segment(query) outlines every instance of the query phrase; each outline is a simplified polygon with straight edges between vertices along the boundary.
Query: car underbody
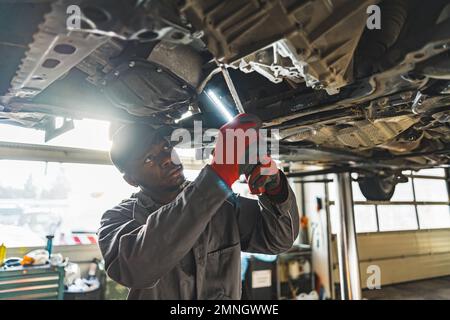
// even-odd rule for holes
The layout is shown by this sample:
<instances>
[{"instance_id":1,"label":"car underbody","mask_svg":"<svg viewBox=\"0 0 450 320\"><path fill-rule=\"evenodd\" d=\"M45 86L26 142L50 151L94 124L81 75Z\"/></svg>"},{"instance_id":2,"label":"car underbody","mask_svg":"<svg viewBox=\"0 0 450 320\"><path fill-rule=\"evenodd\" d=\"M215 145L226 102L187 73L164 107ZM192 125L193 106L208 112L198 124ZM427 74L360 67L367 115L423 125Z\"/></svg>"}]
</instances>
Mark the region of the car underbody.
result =
<instances>
[{"instance_id":1,"label":"car underbody","mask_svg":"<svg viewBox=\"0 0 450 320\"><path fill-rule=\"evenodd\" d=\"M378 0L265 0L103 1L30 0L1 2L0 7L2 30L0 34L0 123L8 123L45 130L48 140L73 127L73 119L90 118L105 119L117 124L134 121L176 127L192 128L195 120L202 120L204 128L217 128L225 121L207 94L212 89L232 111L234 103L219 66L225 66L229 72L245 111L261 117L265 128L277 129L281 160L332 169L357 171L366 184L376 175L399 182L402 170L446 166L450 163L450 5L448 1ZM375 6L381 13L381 29L368 28L369 8ZM79 25L72 19L78 7L81 11ZM55 116L66 119L61 127L55 127Z\"/></svg>"}]
</instances>

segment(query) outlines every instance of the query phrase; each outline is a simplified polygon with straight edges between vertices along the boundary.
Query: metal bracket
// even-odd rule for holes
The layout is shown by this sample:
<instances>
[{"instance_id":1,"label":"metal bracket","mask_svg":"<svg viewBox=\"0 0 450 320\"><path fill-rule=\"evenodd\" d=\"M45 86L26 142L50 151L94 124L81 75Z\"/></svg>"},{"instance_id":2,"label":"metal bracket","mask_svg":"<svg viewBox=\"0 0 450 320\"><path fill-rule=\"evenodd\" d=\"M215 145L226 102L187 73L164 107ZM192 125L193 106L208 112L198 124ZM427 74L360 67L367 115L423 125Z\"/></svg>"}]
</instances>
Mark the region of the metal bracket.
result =
<instances>
[{"instance_id":1,"label":"metal bracket","mask_svg":"<svg viewBox=\"0 0 450 320\"><path fill-rule=\"evenodd\" d=\"M74 129L74 124L72 119L68 119L64 118L64 122L63 122L62 126L61 126L57 128L56 125L56 121L55 117L52 117L50 121L48 122L46 127L45 130L45 142L47 142L55 138L60 135L73 129Z\"/></svg>"}]
</instances>

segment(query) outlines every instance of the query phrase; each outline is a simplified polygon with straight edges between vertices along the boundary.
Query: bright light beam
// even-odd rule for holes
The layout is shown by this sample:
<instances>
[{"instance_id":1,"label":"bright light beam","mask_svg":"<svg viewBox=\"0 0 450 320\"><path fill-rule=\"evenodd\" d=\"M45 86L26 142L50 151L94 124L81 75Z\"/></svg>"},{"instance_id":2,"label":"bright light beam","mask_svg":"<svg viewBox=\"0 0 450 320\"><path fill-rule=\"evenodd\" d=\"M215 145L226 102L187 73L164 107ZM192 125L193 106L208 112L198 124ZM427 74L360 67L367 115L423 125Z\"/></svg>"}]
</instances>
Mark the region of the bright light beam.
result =
<instances>
[{"instance_id":1,"label":"bright light beam","mask_svg":"<svg viewBox=\"0 0 450 320\"><path fill-rule=\"evenodd\" d=\"M183 113L179 119L174 120L175 123L177 123L184 119L191 117L194 114L190 111L186 111L188 112Z\"/></svg>"},{"instance_id":2,"label":"bright light beam","mask_svg":"<svg viewBox=\"0 0 450 320\"><path fill-rule=\"evenodd\" d=\"M225 106L219 98L212 90L208 90L207 92L206 90L206 94L214 103L225 117L226 117L227 121L231 121L233 118L233 116Z\"/></svg>"}]
</instances>

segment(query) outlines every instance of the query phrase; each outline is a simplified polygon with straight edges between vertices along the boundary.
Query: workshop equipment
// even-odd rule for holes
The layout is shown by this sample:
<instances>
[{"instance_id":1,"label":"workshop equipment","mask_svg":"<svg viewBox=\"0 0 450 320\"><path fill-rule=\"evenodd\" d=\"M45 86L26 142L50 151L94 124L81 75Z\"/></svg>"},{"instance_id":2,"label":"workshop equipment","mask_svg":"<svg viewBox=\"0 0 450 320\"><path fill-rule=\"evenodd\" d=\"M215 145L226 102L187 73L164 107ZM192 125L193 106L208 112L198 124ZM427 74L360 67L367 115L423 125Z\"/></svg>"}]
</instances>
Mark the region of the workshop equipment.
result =
<instances>
[{"instance_id":1,"label":"workshop equipment","mask_svg":"<svg viewBox=\"0 0 450 320\"><path fill-rule=\"evenodd\" d=\"M47 240L46 250L47 250L49 255L49 259L51 259L52 249L52 244L54 236L52 235L48 235L46 236Z\"/></svg>"},{"instance_id":2,"label":"workshop equipment","mask_svg":"<svg viewBox=\"0 0 450 320\"><path fill-rule=\"evenodd\" d=\"M8 258L4 261L3 268L6 269L8 268L21 266L21 264L22 258L16 257L12 257Z\"/></svg>"},{"instance_id":3,"label":"workshop equipment","mask_svg":"<svg viewBox=\"0 0 450 320\"><path fill-rule=\"evenodd\" d=\"M278 278L277 267L277 261L278 257L275 255L253 254L248 254L247 257L248 263L243 284L242 300L276 300L278 296L277 289Z\"/></svg>"},{"instance_id":4,"label":"workshop equipment","mask_svg":"<svg viewBox=\"0 0 450 320\"><path fill-rule=\"evenodd\" d=\"M43 266L31 266L23 267L23 266L7 268L0 268L0 300L7 300L14 299L25 300L32 299L47 300L51 299L58 300L63 300L64 286L63 282L64 278L64 266L51 266L47 264Z\"/></svg>"},{"instance_id":5,"label":"workshop equipment","mask_svg":"<svg viewBox=\"0 0 450 320\"><path fill-rule=\"evenodd\" d=\"M71 275L67 274L65 281L66 286L64 293L64 300L104 300L106 292L106 274L103 269L98 265L102 263L97 259L93 259L90 265L86 276L81 276L80 270L77 264L71 263L72 269L76 268L76 273ZM66 278L70 275L70 279Z\"/></svg>"},{"instance_id":6,"label":"workshop equipment","mask_svg":"<svg viewBox=\"0 0 450 320\"><path fill-rule=\"evenodd\" d=\"M24 256L21 262L22 266L33 265L42 265L46 264L49 260L49 254L47 250L43 249L37 249L29 252Z\"/></svg>"},{"instance_id":7,"label":"workshop equipment","mask_svg":"<svg viewBox=\"0 0 450 320\"><path fill-rule=\"evenodd\" d=\"M314 275L312 269L312 251L310 246L304 245L296 245L286 252L278 255L278 270L279 278L277 292L278 290L278 299L298 299L298 296L302 294L310 294L314 289Z\"/></svg>"},{"instance_id":8,"label":"workshop equipment","mask_svg":"<svg viewBox=\"0 0 450 320\"><path fill-rule=\"evenodd\" d=\"M0 266L2 266L4 261L6 257L6 246L2 243L0 247Z\"/></svg>"}]
</instances>

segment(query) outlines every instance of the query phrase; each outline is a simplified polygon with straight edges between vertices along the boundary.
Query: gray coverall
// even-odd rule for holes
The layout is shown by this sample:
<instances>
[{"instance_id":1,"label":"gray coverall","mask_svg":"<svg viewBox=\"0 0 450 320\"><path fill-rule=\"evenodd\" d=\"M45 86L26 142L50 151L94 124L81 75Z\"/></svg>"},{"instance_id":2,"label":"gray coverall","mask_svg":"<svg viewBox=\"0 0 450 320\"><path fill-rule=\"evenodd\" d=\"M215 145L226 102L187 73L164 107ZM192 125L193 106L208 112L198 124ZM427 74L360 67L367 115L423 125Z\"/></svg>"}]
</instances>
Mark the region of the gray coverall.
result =
<instances>
[{"instance_id":1,"label":"gray coverall","mask_svg":"<svg viewBox=\"0 0 450 320\"><path fill-rule=\"evenodd\" d=\"M128 299L241 299L240 261L240 251L256 253L278 254L290 249L299 232L299 217L294 194L288 185L288 198L282 203L277 204L265 195L259 196L259 201L246 198L235 195L209 166L205 166L195 180L187 185L174 201L161 207L140 191L103 215L98 233L100 249L104 258L107 273L112 279L129 288ZM287 181L285 176L281 173L283 182Z\"/></svg>"}]
</instances>

